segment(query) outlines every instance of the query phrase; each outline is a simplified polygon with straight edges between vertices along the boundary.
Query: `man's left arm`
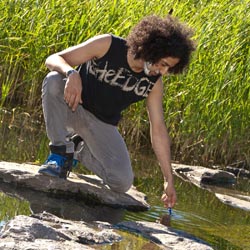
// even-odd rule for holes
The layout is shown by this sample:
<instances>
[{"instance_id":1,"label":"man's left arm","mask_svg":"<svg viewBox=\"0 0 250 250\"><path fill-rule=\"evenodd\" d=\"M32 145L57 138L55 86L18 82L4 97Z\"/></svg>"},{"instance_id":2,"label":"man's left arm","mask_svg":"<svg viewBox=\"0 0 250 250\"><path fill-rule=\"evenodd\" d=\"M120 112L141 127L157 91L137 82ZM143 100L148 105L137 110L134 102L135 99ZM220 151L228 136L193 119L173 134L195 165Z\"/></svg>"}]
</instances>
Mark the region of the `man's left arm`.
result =
<instances>
[{"instance_id":1,"label":"man's left arm","mask_svg":"<svg viewBox=\"0 0 250 250\"><path fill-rule=\"evenodd\" d=\"M150 129L151 141L153 149L159 162L164 179L164 193L162 197L163 202L166 207L173 207L176 202L176 192L174 187L174 183L171 164L170 140L165 123L164 119L164 115L162 106L163 94L163 86L162 81L160 78L155 85L153 89L147 98L147 107L150 124Z\"/></svg>"}]
</instances>

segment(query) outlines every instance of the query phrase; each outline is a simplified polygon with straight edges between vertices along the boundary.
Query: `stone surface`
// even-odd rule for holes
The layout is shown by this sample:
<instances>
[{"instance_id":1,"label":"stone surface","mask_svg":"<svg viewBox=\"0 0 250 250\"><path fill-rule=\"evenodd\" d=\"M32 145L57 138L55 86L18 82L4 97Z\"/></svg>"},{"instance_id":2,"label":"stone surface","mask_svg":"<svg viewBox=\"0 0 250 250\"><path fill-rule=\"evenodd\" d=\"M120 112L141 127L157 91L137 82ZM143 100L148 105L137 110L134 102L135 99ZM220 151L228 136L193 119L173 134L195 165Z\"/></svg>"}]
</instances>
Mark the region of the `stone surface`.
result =
<instances>
[{"instance_id":1,"label":"stone surface","mask_svg":"<svg viewBox=\"0 0 250 250\"><path fill-rule=\"evenodd\" d=\"M236 182L236 178L234 174L221 170L205 168L206 167L195 166L191 166L180 164L172 164L173 168L176 174L182 178L183 179L187 180L187 179L196 185L200 187L204 185L225 184L231 184Z\"/></svg>"},{"instance_id":2,"label":"stone surface","mask_svg":"<svg viewBox=\"0 0 250 250\"><path fill-rule=\"evenodd\" d=\"M189 249L192 250L210 250L214 248L212 248L204 242L188 234L181 231L169 228L163 225L151 222L124 222L117 224L118 228L125 230L133 231L142 235L152 241L165 247L164 249L179 250Z\"/></svg>"},{"instance_id":3,"label":"stone surface","mask_svg":"<svg viewBox=\"0 0 250 250\"><path fill-rule=\"evenodd\" d=\"M69 198L75 198L79 200L83 200L88 204L100 204L115 207L124 208L135 211L143 211L149 209L149 205L146 201L146 195L138 191L133 186L127 193L119 193L111 191L107 186L103 185L101 179L94 175L83 175L71 173L69 178L66 180L61 179L38 174L38 170L39 166L28 164L22 164L7 162L0 162L0 179L7 183L11 183L16 185L19 187L24 187L38 191L45 192L56 197Z\"/></svg>"},{"instance_id":4,"label":"stone surface","mask_svg":"<svg viewBox=\"0 0 250 250\"><path fill-rule=\"evenodd\" d=\"M45 249L94 249L87 245L99 244L108 244L120 241L122 237L116 233L111 229L102 230L97 228L93 228L85 222L81 222L65 220L48 213L43 213L39 214L36 214L30 217L22 215L17 216L6 224L1 231L0 236L1 239L0 244L0 249L40 249L38 250Z\"/></svg>"},{"instance_id":5,"label":"stone surface","mask_svg":"<svg viewBox=\"0 0 250 250\"><path fill-rule=\"evenodd\" d=\"M9 196L14 197L20 200L26 200L29 204L30 212L35 214L44 212L45 211L49 213L53 214L61 218L76 221L83 221L87 222L98 221L106 221L112 224L120 222L124 217L125 209L121 209L113 208L109 206L99 205L86 205L84 201L72 199L68 199L56 198L51 196L44 192L40 192L33 190L25 188L15 187L15 185L6 183L0 181L0 192L4 193Z\"/></svg>"},{"instance_id":6,"label":"stone surface","mask_svg":"<svg viewBox=\"0 0 250 250\"><path fill-rule=\"evenodd\" d=\"M226 167L226 171L233 173L235 176L245 178L250 178L250 171L242 168L236 168L228 166Z\"/></svg>"},{"instance_id":7,"label":"stone surface","mask_svg":"<svg viewBox=\"0 0 250 250\"><path fill-rule=\"evenodd\" d=\"M205 188L216 195L217 198L225 204L234 207L248 211L250 211L250 197L230 189L223 188L236 182L236 177L233 173L221 170L210 169L198 166L191 166L179 164L173 164L174 171L178 176L186 181L189 181L199 187Z\"/></svg>"},{"instance_id":8,"label":"stone surface","mask_svg":"<svg viewBox=\"0 0 250 250\"><path fill-rule=\"evenodd\" d=\"M38 250L56 249L61 250L96 249L95 246L101 246L104 244L110 244L121 241L122 238L119 234L119 230L124 230L141 235L148 239L150 248L144 248L147 249L160 249L183 250L187 249L194 250L211 250L212 248L200 240L185 233L178 230L171 229L161 224L150 222L124 222L114 225L112 225L106 222L97 222L90 224L83 222L65 220L45 212L44 213L34 214L31 216L26 216L20 215L9 221L2 229L0 233L0 249L11 250ZM154 248L154 244L159 248Z\"/></svg>"},{"instance_id":9,"label":"stone surface","mask_svg":"<svg viewBox=\"0 0 250 250\"><path fill-rule=\"evenodd\" d=\"M72 242L70 241L60 242L61 241L56 242L52 240L40 239L35 240L34 242L18 241L15 240L11 238L6 238L3 240L1 240L0 245L0 249L7 250L83 250L81 249L88 250L95 250L95 249L88 246L84 246L84 249L82 245L76 242Z\"/></svg>"},{"instance_id":10,"label":"stone surface","mask_svg":"<svg viewBox=\"0 0 250 250\"><path fill-rule=\"evenodd\" d=\"M237 195L237 197L236 197L229 195L222 194L216 193L215 196L225 204L238 208L242 209L246 211L250 211L250 198L249 196Z\"/></svg>"}]
</instances>

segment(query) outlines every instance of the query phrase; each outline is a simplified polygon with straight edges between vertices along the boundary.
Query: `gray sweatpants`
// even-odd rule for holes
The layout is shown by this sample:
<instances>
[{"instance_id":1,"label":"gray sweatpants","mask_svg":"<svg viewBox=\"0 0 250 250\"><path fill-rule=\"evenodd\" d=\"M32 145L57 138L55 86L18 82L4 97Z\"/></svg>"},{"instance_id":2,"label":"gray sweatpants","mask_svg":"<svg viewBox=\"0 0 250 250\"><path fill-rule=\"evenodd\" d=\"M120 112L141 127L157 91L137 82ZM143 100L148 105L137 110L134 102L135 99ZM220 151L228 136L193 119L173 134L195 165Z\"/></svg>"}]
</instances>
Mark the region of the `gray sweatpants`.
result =
<instances>
[{"instance_id":1,"label":"gray sweatpants","mask_svg":"<svg viewBox=\"0 0 250 250\"><path fill-rule=\"evenodd\" d=\"M81 163L98 176L103 179L103 182L109 186L113 190L119 192L126 192L131 186L134 178L129 155L125 143L116 126L111 125L103 122L97 118L91 113L79 105L75 112L70 109L64 100L64 89L66 81L64 76L54 71L49 73L43 81L42 94L42 102L47 134L51 145L57 146L66 145L66 152L70 153L74 152L74 143L68 140L68 136L73 133L80 135L83 139L85 143L83 149L78 153L77 158Z\"/></svg>"}]
</instances>

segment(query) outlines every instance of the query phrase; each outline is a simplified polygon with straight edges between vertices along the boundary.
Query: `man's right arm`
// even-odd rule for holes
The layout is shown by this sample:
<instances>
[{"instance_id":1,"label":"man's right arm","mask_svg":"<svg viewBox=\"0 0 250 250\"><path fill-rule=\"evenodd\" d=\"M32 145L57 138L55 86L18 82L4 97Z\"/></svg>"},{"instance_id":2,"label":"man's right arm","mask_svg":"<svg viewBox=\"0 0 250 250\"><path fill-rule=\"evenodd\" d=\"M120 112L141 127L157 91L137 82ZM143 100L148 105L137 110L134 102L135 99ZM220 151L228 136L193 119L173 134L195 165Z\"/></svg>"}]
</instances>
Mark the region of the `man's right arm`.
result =
<instances>
[{"instance_id":1,"label":"man's right arm","mask_svg":"<svg viewBox=\"0 0 250 250\"><path fill-rule=\"evenodd\" d=\"M111 44L111 35L107 34L96 36L80 44L66 49L60 52L53 54L47 58L45 63L48 68L52 71L57 71L61 73L66 75L66 71L67 72L74 67L84 63L94 58L99 58L105 55L109 48Z\"/></svg>"},{"instance_id":2,"label":"man's right arm","mask_svg":"<svg viewBox=\"0 0 250 250\"><path fill-rule=\"evenodd\" d=\"M111 35L106 34L102 35L96 36L78 45L69 48L57 53L53 54L47 58L45 63L48 68L52 71L56 71L62 74L66 75L69 70L73 70L74 67L84 63L94 58L100 58L106 54L111 44L112 39ZM73 111L75 111L79 103L82 103L81 95L82 89L82 84L80 76L76 71L68 77L66 83L64 93L64 98L66 102Z\"/></svg>"}]
</instances>

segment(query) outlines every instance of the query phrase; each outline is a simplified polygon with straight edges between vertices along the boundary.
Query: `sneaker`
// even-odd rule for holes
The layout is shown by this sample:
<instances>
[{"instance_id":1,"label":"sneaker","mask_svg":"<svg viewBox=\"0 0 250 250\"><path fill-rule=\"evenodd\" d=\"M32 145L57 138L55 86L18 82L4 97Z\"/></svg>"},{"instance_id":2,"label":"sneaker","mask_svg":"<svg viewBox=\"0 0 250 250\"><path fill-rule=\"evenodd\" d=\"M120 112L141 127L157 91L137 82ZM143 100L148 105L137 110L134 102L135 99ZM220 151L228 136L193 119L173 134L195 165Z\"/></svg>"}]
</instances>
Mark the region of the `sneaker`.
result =
<instances>
[{"instance_id":1,"label":"sneaker","mask_svg":"<svg viewBox=\"0 0 250 250\"><path fill-rule=\"evenodd\" d=\"M60 147L50 146L52 152L49 156L45 163L41 166L38 172L42 174L61 178L66 179L70 172L72 168L73 162L73 153L63 153L64 149ZM53 153L57 150L58 153Z\"/></svg>"}]
</instances>

